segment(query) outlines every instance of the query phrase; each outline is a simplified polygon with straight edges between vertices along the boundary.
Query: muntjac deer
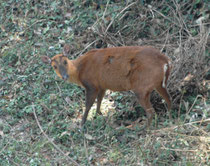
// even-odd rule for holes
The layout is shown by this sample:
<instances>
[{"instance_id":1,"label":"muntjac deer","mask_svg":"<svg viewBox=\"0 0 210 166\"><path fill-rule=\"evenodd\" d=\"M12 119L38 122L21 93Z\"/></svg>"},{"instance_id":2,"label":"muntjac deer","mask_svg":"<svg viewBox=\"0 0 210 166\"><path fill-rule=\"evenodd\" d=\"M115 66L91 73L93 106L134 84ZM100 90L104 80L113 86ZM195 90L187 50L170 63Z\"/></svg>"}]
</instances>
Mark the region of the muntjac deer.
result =
<instances>
[{"instance_id":1,"label":"muntjac deer","mask_svg":"<svg viewBox=\"0 0 210 166\"><path fill-rule=\"evenodd\" d=\"M57 74L61 79L66 80L72 83L75 83L85 88L86 92L86 109L82 119L81 125L85 124L88 114L88 113L96 98L97 98L97 113L101 115L100 108L101 102L107 89L114 91L125 91L132 90L135 94L139 102L146 112L147 118L147 127L149 127L153 118L154 110L150 102L150 95L153 90L155 90L164 98L167 103L168 109L170 112L171 106L171 98L167 91L166 87L171 68L169 59L158 50L150 46L126 46L124 47L117 47L91 50L74 60L69 60L67 56L70 50L68 47L64 47L63 54L59 54L50 59L50 58L46 56L42 57L43 62L47 62L51 64ZM169 112L169 117L171 117Z\"/></svg>"}]
</instances>

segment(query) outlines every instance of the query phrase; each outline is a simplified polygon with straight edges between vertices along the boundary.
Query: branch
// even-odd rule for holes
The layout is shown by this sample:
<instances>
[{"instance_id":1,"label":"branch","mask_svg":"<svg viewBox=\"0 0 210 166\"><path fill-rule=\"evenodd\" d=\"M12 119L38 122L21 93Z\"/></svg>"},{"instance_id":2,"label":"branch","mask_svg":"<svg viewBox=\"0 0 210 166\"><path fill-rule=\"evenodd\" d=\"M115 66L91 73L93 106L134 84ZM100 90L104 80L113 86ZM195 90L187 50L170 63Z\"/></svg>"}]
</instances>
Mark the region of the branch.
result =
<instances>
[{"instance_id":1,"label":"branch","mask_svg":"<svg viewBox=\"0 0 210 166\"><path fill-rule=\"evenodd\" d=\"M35 111L34 104L32 106L33 112L36 122L42 133L53 146L62 154L75 165L79 166L79 164L74 160L67 155L53 142L47 135L43 130L39 122Z\"/></svg>"}]
</instances>

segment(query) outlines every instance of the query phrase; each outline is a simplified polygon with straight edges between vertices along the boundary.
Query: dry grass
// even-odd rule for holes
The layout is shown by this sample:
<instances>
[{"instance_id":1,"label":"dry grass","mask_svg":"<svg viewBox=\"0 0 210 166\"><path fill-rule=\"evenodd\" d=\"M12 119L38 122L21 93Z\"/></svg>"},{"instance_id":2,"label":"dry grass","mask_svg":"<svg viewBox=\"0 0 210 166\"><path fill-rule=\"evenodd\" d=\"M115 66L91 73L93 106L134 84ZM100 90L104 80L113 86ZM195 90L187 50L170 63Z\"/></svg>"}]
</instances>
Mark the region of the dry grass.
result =
<instances>
[{"instance_id":1,"label":"dry grass","mask_svg":"<svg viewBox=\"0 0 210 166\"><path fill-rule=\"evenodd\" d=\"M74 1L64 1L59 4L60 1L27 1L27 3L15 3L3 5L5 22L1 23L2 37L0 61L0 86L0 116L0 165L105 165L208 165L210 158L210 111L209 90L210 86L209 79L209 44L209 14L195 14L208 9L204 1L201 6L192 0L183 1L153 1L148 5L143 5L137 1L114 1L108 0L102 8L96 10L94 1L82 1L81 5ZM106 98L102 104L102 111L105 115L95 118L89 117L86 127L81 129L78 124L82 115L84 94L81 89L54 78L55 74L40 62L40 57L44 54L53 55L59 51L65 42L71 44L73 57L77 57L88 50L94 48L109 47L127 45L151 45L158 48L171 58L173 69L168 84L168 88L173 100L173 123L165 115L163 103L160 97L154 93L151 98L158 115L151 131L141 131L137 125L130 129L127 124L133 122L136 117L129 118L130 112L134 114L140 110L132 94L125 92L123 96L117 93L107 93ZM77 22L87 21L82 17L73 25L66 23L72 18L77 19L76 10L84 11L88 4L94 6L87 12L92 15L91 11L102 12L100 16L92 16L98 19L83 31L76 30L83 26ZM11 19L7 17L7 13L11 14L12 24L10 24ZM142 119L140 125L144 123L146 118ZM69 27L74 30L66 31ZM94 106L90 115L95 111ZM187 16L193 16L192 20ZM34 7L32 11L30 5ZM69 40L73 37L73 42ZM22 6L23 10L19 10Z\"/></svg>"},{"instance_id":2,"label":"dry grass","mask_svg":"<svg viewBox=\"0 0 210 166\"><path fill-rule=\"evenodd\" d=\"M207 91L205 87L209 88L209 81L207 86L203 86L204 83L203 80L210 68L208 64L209 63L209 59L206 54L210 44L209 41L209 27L208 29L209 22L204 22L200 21L197 25L191 24L193 25L187 25L190 23L184 21L184 9L180 9L184 2L180 4L173 0L174 7L169 6L167 2L163 2L157 6L153 6L143 7L136 2L132 3L128 5L119 12L109 23L105 20L106 10L105 11L103 17L99 18L91 28L92 32L98 35L103 42L103 44L107 46L132 45L150 45L154 46L158 48L171 58L173 66L173 69L169 81L168 87L173 99L174 105L175 106L179 105L181 96L190 88L195 88L194 90L202 91L203 92ZM114 22L123 22L124 17L130 14L135 16L132 12L131 14L125 10L131 8L130 12L136 10L141 11L134 24L130 25L125 24L125 28L123 24L118 26L118 31L112 32L112 30L108 31ZM141 21L147 22L147 18L145 16L149 12L151 12L153 17L150 21L151 26L149 31L150 39L142 38L144 39L139 38L135 35L142 31L141 30L145 29L144 25L141 24ZM158 8L161 12L161 4L163 8L167 6L172 10L169 16L165 16L155 9ZM124 29L128 26L136 27L133 31L128 34L125 34ZM192 35L189 27L193 27L192 26L196 27L198 31L197 35ZM161 32L158 37L153 35L154 31L159 31ZM163 27L161 23L168 22L168 26ZM197 20L201 20L201 17Z\"/></svg>"}]
</instances>

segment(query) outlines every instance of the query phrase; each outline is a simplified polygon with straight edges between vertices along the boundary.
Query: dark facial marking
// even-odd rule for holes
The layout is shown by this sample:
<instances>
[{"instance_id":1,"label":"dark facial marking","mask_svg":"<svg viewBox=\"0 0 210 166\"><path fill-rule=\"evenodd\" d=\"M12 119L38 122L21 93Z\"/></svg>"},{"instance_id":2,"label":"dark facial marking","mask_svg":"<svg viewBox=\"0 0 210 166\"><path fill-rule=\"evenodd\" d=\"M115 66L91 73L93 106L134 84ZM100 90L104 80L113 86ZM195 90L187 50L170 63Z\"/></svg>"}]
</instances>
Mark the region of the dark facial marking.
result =
<instances>
[{"instance_id":1,"label":"dark facial marking","mask_svg":"<svg viewBox=\"0 0 210 166\"><path fill-rule=\"evenodd\" d=\"M70 77L69 76L65 67L66 66L60 65L59 67L59 71L63 79L66 80Z\"/></svg>"},{"instance_id":2,"label":"dark facial marking","mask_svg":"<svg viewBox=\"0 0 210 166\"><path fill-rule=\"evenodd\" d=\"M67 65L67 61L65 59L64 61L64 65Z\"/></svg>"}]
</instances>

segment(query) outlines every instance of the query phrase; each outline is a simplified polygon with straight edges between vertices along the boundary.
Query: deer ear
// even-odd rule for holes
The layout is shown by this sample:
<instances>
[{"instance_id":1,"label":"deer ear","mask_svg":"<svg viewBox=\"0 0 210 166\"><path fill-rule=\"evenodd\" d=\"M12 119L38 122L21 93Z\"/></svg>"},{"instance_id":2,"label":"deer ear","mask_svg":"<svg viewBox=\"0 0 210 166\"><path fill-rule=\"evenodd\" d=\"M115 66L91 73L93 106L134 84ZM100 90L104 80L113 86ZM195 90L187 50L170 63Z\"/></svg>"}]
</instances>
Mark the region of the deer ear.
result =
<instances>
[{"instance_id":1,"label":"deer ear","mask_svg":"<svg viewBox=\"0 0 210 166\"><path fill-rule=\"evenodd\" d=\"M44 62L46 64L50 64L51 63L51 59L47 56L42 56L41 58L43 63Z\"/></svg>"},{"instance_id":2,"label":"deer ear","mask_svg":"<svg viewBox=\"0 0 210 166\"><path fill-rule=\"evenodd\" d=\"M65 43L63 50L63 55L66 56L70 54L70 46L66 44Z\"/></svg>"}]
</instances>

